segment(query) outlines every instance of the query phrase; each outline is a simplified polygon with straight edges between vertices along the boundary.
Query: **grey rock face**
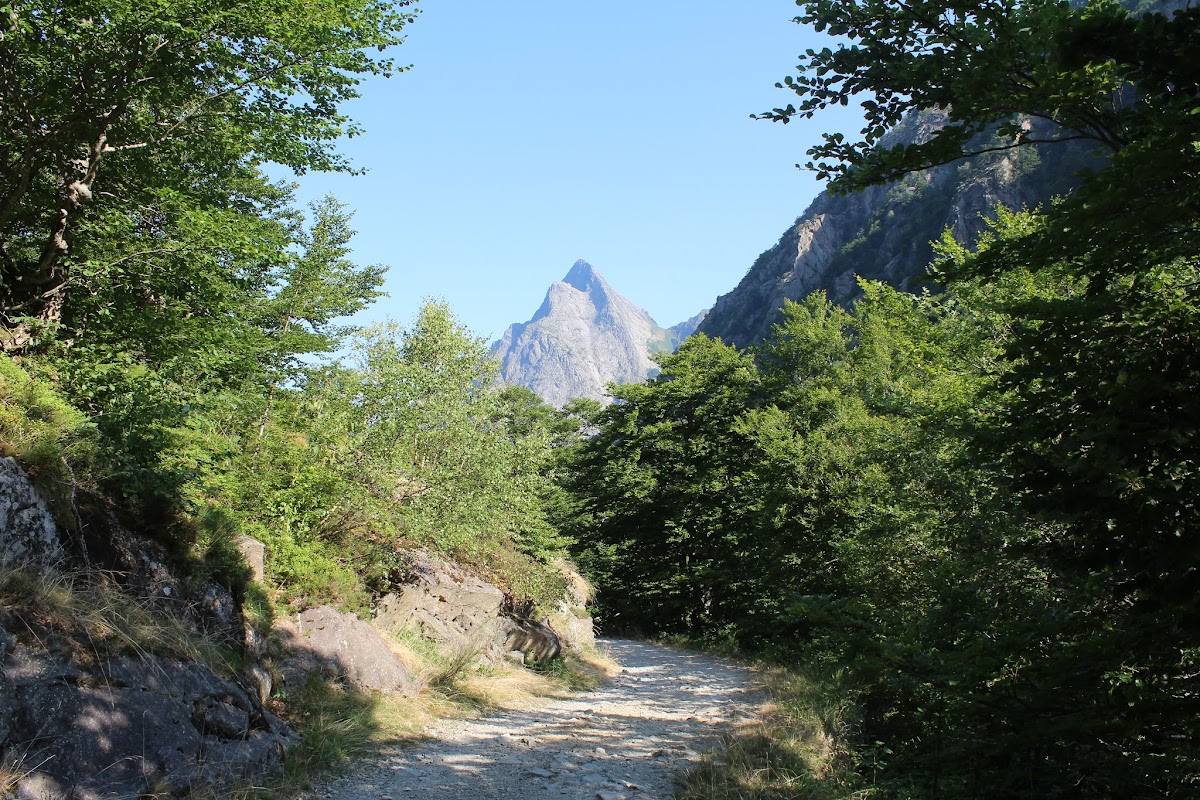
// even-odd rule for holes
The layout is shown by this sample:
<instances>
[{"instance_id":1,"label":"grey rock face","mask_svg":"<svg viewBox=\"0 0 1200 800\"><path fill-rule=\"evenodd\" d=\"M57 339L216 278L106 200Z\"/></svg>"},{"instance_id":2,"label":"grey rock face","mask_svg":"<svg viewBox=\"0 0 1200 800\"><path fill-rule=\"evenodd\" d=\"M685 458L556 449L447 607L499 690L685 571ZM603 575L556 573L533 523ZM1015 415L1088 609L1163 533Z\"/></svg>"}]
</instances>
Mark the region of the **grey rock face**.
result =
<instances>
[{"instance_id":1,"label":"grey rock face","mask_svg":"<svg viewBox=\"0 0 1200 800\"><path fill-rule=\"evenodd\" d=\"M477 650L484 661L495 663L519 651L524 659L543 660L556 657L562 651L562 642L556 629L510 608L503 591L474 575L424 552L413 555L411 582L383 598L376 610L374 622L379 627L392 632L413 631L436 642L445 650Z\"/></svg>"},{"instance_id":2,"label":"grey rock face","mask_svg":"<svg viewBox=\"0 0 1200 800\"><path fill-rule=\"evenodd\" d=\"M718 299L698 330L740 347L763 341L777 321L785 299L799 300L817 290L823 290L832 302L847 306L858 296L857 277L882 281L906 291L919 291L934 253L931 244L948 228L958 241L975 242L998 203L1010 208L1032 207L1072 188L1078 171L1096 160L1085 146L1061 144L986 155L912 174L891 185L871 188L847 197L822 192L770 250L762 253L736 288ZM890 135L890 142L919 143L946 122L943 114L929 112L910 118Z\"/></svg>"},{"instance_id":3,"label":"grey rock face","mask_svg":"<svg viewBox=\"0 0 1200 800\"><path fill-rule=\"evenodd\" d=\"M23 470L12 458L0 458L0 567L19 566L37 571L51 570L64 561L65 553L59 538L58 528L48 508Z\"/></svg>"},{"instance_id":4,"label":"grey rock face","mask_svg":"<svg viewBox=\"0 0 1200 800\"><path fill-rule=\"evenodd\" d=\"M642 382L657 369L651 358L654 353L671 351L677 343L672 332L661 327L644 311L613 290L589 263L578 260L562 281L552 284L541 307L529 322L512 325L491 348L501 364L501 378L506 384L526 386L552 405L561 406L573 398L605 399L607 383Z\"/></svg>"},{"instance_id":5,"label":"grey rock face","mask_svg":"<svg viewBox=\"0 0 1200 800\"><path fill-rule=\"evenodd\" d=\"M413 554L411 582L381 599L375 613L375 623L384 629L398 632L408 629L452 648L463 646L470 643L482 645L494 637L505 598L500 589L427 553Z\"/></svg>"},{"instance_id":6,"label":"grey rock face","mask_svg":"<svg viewBox=\"0 0 1200 800\"><path fill-rule=\"evenodd\" d=\"M671 335L674 349L678 349L679 345L690 336L697 331L699 327L708 316L710 309L704 309L696 315L685 321L672 326L668 329Z\"/></svg>"},{"instance_id":7,"label":"grey rock face","mask_svg":"<svg viewBox=\"0 0 1200 800\"><path fill-rule=\"evenodd\" d=\"M0 749L30 769L15 787L15 797L71 797L83 800L136 797L156 793L178 796L202 785L220 793L239 782L252 782L278 767L287 749L298 740L294 732L236 684L200 666L152 656L116 658L87 668L73 666L60 656L9 641L0 660L0 719Z\"/></svg>"},{"instance_id":8,"label":"grey rock face","mask_svg":"<svg viewBox=\"0 0 1200 800\"><path fill-rule=\"evenodd\" d=\"M375 629L352 614L340 612L326 605L306 610L288 623L276 623L276 630L291 655L290 662L281 669L284 684L298 685L310 671L319 670L336 674L360 689L394 692L411 692L415 685L407 669Z\"/></svg>"},{"instance_id":9,"label":"grey rock face","mask_svg":"<svg viewBox=\"0 0 1200 800\"><path fill-rule=\"evenodd\" d=\"M524 660L546 661L558 657L562 651L562 643L556 631L547 624L521 616L507 615L501 619L500 635L497 639L503 643L499 648L500 652L509 652L518 651L524 654Z\"/></svg>"}]
</instances>

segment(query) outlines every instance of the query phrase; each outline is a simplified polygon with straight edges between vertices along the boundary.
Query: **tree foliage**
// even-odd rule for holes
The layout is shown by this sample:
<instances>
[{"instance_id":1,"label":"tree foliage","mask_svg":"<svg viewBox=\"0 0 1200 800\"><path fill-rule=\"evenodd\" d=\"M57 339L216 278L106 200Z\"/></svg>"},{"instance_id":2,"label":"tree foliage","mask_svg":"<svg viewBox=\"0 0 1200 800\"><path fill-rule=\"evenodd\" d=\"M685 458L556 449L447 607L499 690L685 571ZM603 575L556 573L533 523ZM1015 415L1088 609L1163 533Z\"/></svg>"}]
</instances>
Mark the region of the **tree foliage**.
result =
<instances>
[{"instance_id":1,"label":"tree foliage","mask_svg":"<svg viewBox=\"0 0 1200 800\"><path fill-rule=\"evenodd\" d=\"M170 271L179 255L206 249L203 242L177 240L179 214L255 213L266 204L256 166L270 160L300 171L349 168L332 146L339 137L356 131L339 106L354 96L360 75L393 73L393 61L381 52L400 41L399 30L412 19L405 0L360 0L345 2L110 2L41 3L20 1L0 5L0 233L0 314L7 350L28 345L43 327L59 322L67 299L107 282L136 280L136 265ZM138 239L137 246L124 253L94 252L92 259L82 258L76 247L104 232L108 241Z\"/></svg>"},{"instance_id":2,"label":"tree foliage","mask_svg":"<svg viewBox=\"0 0 1200 800\"><path fill-rule=\"evenodd\" d=\"M351 212L330 196L301 213L289 186L269 180L262 167L271 162L294 170L353 170L335 144L359 130L342 110L364 77L399 72L391 54L416 12L411 0L291 0L45 3L19 0L0 4L0 346L19 359L39 390L81 413L89 434L89 474L78 485L105 494L91 503L116 507L127 523L181 550L201 546L206 529L249 534L268 543L268 576L287 600L361 607L405 577L405 551L424 546L471 561L519 598L557 599L564 586L556 566L563 542L543 518L552 441L567 435L553 412L493 388L495 369L482 343L467 333L442 303L427 304L413 325L356 330L345 321L379 296L384 267L358 265L352 257ZM353 364L332 359L349 352Z\"/></svg>"},{"instance_id":3,"label":"tree foliage","mask_svg":"<svg viewBox=\"0 0 1200 800\"><path fill-rule=\"evenodd\" d=\"M778 121L810 118L829 106L861 101L865 120L859 141L848 141L842 133L829 134L808 153L816 160L808 165L823 177L833 177L832 188L850 191L982 151L1017 147L1040 141L1088 140L1114 152L1134 143L1158 140L1166 129L1193 126L1199 75L1189 54L1200 41L1200 9L1188 6L1171 16L1163 13L1132 14L1114 0L1077 4L1062 0L981 0L951 5L935 2L797 0L805 11L794 20L835 37L835 46L806 50L794 75L777 84L798 94L798 102L758 116ZM949 123L923 142L896 143L886 139L888 132L914 111L948 110ZM1050 128L1027 125L1026 119L1046 120Z\"/></svg>"},{"instance_id":4,"label":"tree foliage","mask_svg":"<svg viewBox=\"0 0 1200 800\"><path fill-rule=\"evenodd\" d=\"M809 52L786 85L801 100L764 116L779 120L811 117L827 106L862 100L868 121L857 142L833 133L809 153L835 190L850 191L981 151L1072 139L1095 141L1109 155L1070 195L1034 211L997 209L991 231L972 247L944 239L934 268L945 292L916 298L870 284L853 310L837 309L818 295L785 309L782 323L754 353L749 386L704 435L721 444L719 462L737 465L729 489L703 491L698 469L675 468L657 457L675 447L672 429L634 412L669 394L669 371L607 417L597 441L578 450L587 480L580 483L582 561L623 589L602 599L609 618L642 620L662 630L683 630L693 617L712 623L703 633L792 660L838 664L848 670L858 706L857 785L891 797L1183 797L1193 793L1200 767L1197 697L1197 433L1200 243L1198 84L1194 57L1200 15L1194 7L1137 14L1111 2L842 3L813 0L798 19L840 38L831 48ZM696 585L695 575L664 558L682 545L663 524L684 497L706 498L685 519L721 518L722 545L703 572L717 578L706 594L685 600L675 587ZM888 135L910 114L943 111L949 123L922 141L902 145ZM604 458L615 460L624 484L597 474Z\"/></svg>"}]
</instances>

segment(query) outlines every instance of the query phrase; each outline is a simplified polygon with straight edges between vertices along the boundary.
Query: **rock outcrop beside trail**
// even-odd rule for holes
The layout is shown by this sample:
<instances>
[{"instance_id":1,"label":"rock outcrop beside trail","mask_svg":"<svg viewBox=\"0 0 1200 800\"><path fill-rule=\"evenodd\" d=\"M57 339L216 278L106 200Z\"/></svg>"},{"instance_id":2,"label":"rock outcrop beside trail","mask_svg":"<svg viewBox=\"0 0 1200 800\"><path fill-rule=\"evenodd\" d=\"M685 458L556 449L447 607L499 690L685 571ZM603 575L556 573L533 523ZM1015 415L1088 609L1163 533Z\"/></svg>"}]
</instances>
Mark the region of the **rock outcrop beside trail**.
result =
<instances>
[{"instance_id":1,"label":"rock outcrop beside trail","mask_svg":"<svg viewBox=\"0 0 1200 800\"><path fill-rule=\"evenodd\" d=\"M344 681L361 690L408 693L415 689L413 677L376 628L352 614L340 612L326 605L306 610L293 619L276 623L276 633L289 656L280 670L284 685L295 687L303 683L309 673L316 671Z\"/></svg>"},{"instance_id":2,"label":"rock outcrop beside trail","mask_svg":"<svg viewBox=\"0 0 1200 800\"><path fill-rule=\"evenodd\" d=\"M287 750L299 741L295 731L264 707L277 676L293 689L313 674L366 691L412 692L418 684L385 632L422 635L448 652L476 649L485 662L546 660L591 638L592 632L579 588L561 606L563 637L542 617L466 570L426 553L413 553L409 581L383 600L372 623L325 606L306 610L276 626L271 648L265 632L248 623L233 590L209 580L196 585L177 572L163 546L133 535L109 508L90 509L80 518L85 529L68 539L17 463L0 458L0 587L13 604L0 605L0 800L62 798L77 800L183 796L192 792L223 793L277 771ZM139 640L135 631L112 632L121 625L123 604L192 633L241 652L246 663L235 674L164 654L182 652L177 646ZM21 585L36 587L47 599L60 592L88 591L67 605L114 599L115 613L93 617L78 608L58 608L22 595ZM238 545L253 556L261 554L261 546L246 540ZM88 578L67 568L98 569Z\"/></svg>"},{"instance_id":3,"label":"rock outcrop beside trail","mask_svg":"<svg viewBox=\"0 0 1200 800\"><path fill-rule=\"evenodd\" d=\"M251 663L240 676L222 675L202 664L156 654L154 642L140 641L136 632L122 630L124 604L173 616L177 624L242 647L247 628L231 590L210 581L185 592L186 582L173 573L163 547L141 540L122 527L110 511L87 514L82 538L68 542L42 498L16 461L0 458L0 568L10 602L0 606L0 798L96 800L175 796L201 789L220 794L238 785L251 784L280 767L285 752L298 741L295 733L262 705L271 683L264 669ZM109 588L91 587L85 601L118 603L108 615L92 608L56 608L52 597L68 597L87 581L69 570L100 566L106 570L98 580ZM22 586L46 596L41 602L22 593ZM122 640L118 647L95 638Z\"/></svg>"},{"instance_id":4,"label":"rock outcrop beside trail","mask_svg":"<svg viewBox=\"0 0 1200 800\"><path fill-rule=\"evenodd\" d=\"M13 771L25 774L11 790L19 800L130 798L152 795L180 796L201 786L218 793L263 777L278 767L287 748L297 741L294 732L239 685L198 664L147 655L106 659L84 666L51 651L20 643L9 633L0 636L0 744Z\"/></svg>"},{"instance_id":5,"label":"rock outcrop beside trail","mask_svg":"<svg viewBox=\"0 0 1200 800\"><path fill-rule=\"evenodd\" d=\"M476 650L484 661L495 663L504 658L521 661L550 659L559 656L564 645L573 646L578 638L585 638L579 625L566 634L544 619L534 617L532 610L518 607L499 589L467 571L427 553L413 553L409 581L381 599L375 614L375 624L395 634L413 632L437 642L444 649L452 651ZM586 634L592 634L589 617Z\"/></svg>"},{"instance_id":6,"label":"rock outcrop beside trail","mask_svg":"<svg viewBox=\"0 0 1200 800\"><path fill-rule=\"evenodd\" d=\"M0 458L0 567L21 567L38 571L54 568L65 560L66 554L61 544L56 523L48 507L17 462L11 458Z\"/></svg>"}]
</instances>

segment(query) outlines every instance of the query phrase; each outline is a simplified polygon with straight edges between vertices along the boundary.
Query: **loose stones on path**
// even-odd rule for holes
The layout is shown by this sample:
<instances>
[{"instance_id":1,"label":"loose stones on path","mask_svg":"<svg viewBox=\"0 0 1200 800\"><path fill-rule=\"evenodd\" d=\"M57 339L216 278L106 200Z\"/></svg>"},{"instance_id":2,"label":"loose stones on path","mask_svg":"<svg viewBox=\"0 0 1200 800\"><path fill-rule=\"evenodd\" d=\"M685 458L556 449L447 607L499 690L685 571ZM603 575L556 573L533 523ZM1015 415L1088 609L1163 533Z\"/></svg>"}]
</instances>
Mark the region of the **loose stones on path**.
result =
<instances>
[{"instance_id":1,"label":"loose stones on path","mask_svg":"<svg viewBox=\"0 0 1200 800\"><path fill-rule=\"evenodd\" d=\"M488 719L445 722L434 731L435 741L415 747L389 749L373 762L316 790L315 796L335 800L398 800L426 796L442 800L512 800L542 797L570 800L665 800L672 796L675 775L715 742L724 725L755 706L747 671L729 662L704 655L671 650L643 643L609 640L603 643L624 667L621 675L599 690L528 711L510 712Z\"/></svg>"}]
</instances>

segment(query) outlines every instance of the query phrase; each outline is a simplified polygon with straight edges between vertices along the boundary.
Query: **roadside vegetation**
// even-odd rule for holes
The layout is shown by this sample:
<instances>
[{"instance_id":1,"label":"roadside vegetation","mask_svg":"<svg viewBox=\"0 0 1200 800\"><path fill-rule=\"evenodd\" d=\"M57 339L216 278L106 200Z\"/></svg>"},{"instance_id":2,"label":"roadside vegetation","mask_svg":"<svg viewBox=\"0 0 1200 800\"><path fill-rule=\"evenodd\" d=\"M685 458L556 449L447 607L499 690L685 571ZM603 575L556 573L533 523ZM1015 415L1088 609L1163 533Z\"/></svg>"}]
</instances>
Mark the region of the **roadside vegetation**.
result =
<instances>
[{"instance_id":1,"label":"roadside vegetation","mask_svg":"<svg viewBox=\"0 0 1200 800\"><path fill-rule=\"evenodd\" d=\"M364 76L399 73L390 53L416 15L410 1L355 0L349 3L241 4L234 10L203 2L168 5L151 15L136 4L13 4L0 23L0 155L0 450L32 470L69 528L98 508L111 508L128 528L158 540L194 567L220 561L221 542L247 534L268 544L267 574L281 607L321 603L357 610L405 574L405 550L420 546L460 560L520 599L556 601L565 587L553 560L566 552L542 510L552 442L574 424L524 394L497 389L485 344L465 330L443 303L429 301L413 321L356 329L343 321L379 298L385 267L353 262L351 214L331 196L305 210L296 206L290 185L269 180L261 165L272 160L296 171L354 169L336 152L337 139L357 129L339 110Z\"/></svg>"},{"instance_id":2,"label":"roadside vegetation","mask_svg":"<svg viewBox=\"0 0 1200 800\"><path fill-rule=\"evenodd\" d=\"M579 434L582 417L549 409L528 391L500 389L484 342L468 332L442 302L427 301L413 321L358 328L345 321L380 297L385 267L353 261L351 213L333 197L299 208L291 185L267 177L270 162L303 172L355 170L335 149L340 138L358 131L342 110L364 77L402 73L392 58L417 10L410 0L212 3L6 3L0 18L0 455L17 459L48 498L79 571L53 580L12 571L0 573L3 611L60 632L82 652L150 652L199 659L230 675L242 654L210 643L164 609L130 599L103 567L114 526L157 543L185 583L225 585L260 632L277 616L320 603L359 613L410 576L408 553L420 547L472 568L521 603L555 609L567 595L565 542L547 519L555 448ZM605 668L576 658L532 670L497 668L483 680L474 656L407 649L423 689L404 699L365 695L319 681L273 703L306 737L289 766L297 780L389 737L414 738L429 720L563 691L568 681L591 680ZM254 583L235 543L246 535L266 544L265 583Z\"/></svg>"},{"instance_id":3,"label":"roadside vegetation","mask_svg":"<svg viewBox=\"0 0 1200 800\"><path fill-rule=\"evenodd\" d=\"M596 436L575 446L561 521L587 573L601 586L599 619L611 629L681 635L739 649L807 674L840 674L836 689L777 688L774 712L689 785L693 796L740 797L1042 798L1185 797L1200 779L1198 649L1200 638L1197 441L1200 311L1200 83L1185 62L1200 33L1200 9L1132 14L1116 2L932 4L811 1L797 20L843 38L803 56L799 74L783 83L799 100L764 116L781 121L807 118L832 105L868 98L862 140L833 134L809 153L836 191L855 191L963 157L1043 143L1040 157L1053 158L1055 141L1089 142L1106 157L1075 191L1042 209L995 209L989 232L976 242L939 241L931 271L941 292L912 296L866 280L853 308L838 307L818 293L786 306L767 340L746 351L697 335L661 361L662 373L649 384L617 387ZM893 146L880 137L910 113L949 108L949 124L923 143ZM828 704L849 709L847 727L817 723Z\"/></svg>"}]
</instances>

